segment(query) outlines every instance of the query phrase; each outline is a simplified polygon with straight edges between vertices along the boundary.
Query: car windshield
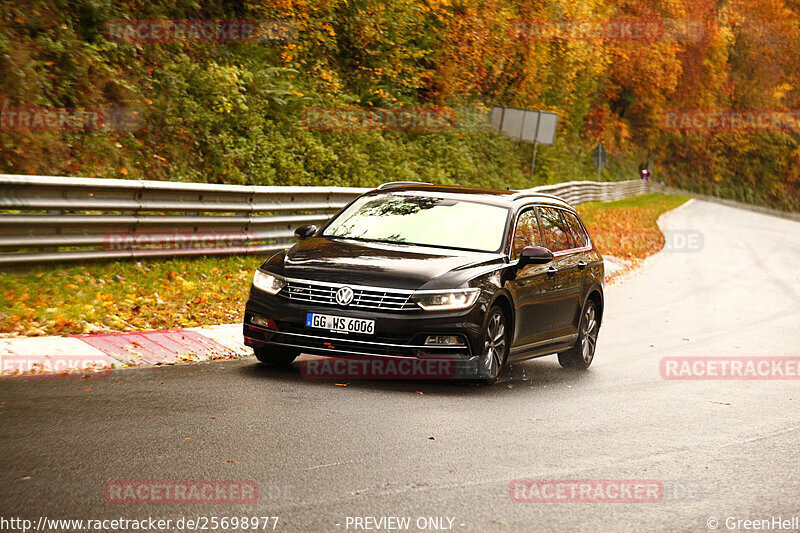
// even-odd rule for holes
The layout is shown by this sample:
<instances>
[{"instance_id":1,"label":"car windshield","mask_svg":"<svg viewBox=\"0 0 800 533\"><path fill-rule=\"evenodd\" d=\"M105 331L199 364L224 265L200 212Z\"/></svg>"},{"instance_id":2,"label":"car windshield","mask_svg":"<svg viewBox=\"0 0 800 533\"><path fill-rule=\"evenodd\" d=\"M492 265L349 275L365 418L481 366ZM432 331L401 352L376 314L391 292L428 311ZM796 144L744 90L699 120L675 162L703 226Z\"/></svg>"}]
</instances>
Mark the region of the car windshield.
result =
<instances>
[{"instance_id":1,"label":"car windshield","mask_svg":"<svg viewBox=\"0 0 800 533\"><path fill-rule=\"evenodd\" d=\"M323 236L378 242L398 243L425 246L441 247L490 252L499 250L502 240L508 214L507 208L474 202L427 196L400 194L381 194L376 196L366 196L358 199L336 218L324 231Z\"/></svg>"}]
</instances>

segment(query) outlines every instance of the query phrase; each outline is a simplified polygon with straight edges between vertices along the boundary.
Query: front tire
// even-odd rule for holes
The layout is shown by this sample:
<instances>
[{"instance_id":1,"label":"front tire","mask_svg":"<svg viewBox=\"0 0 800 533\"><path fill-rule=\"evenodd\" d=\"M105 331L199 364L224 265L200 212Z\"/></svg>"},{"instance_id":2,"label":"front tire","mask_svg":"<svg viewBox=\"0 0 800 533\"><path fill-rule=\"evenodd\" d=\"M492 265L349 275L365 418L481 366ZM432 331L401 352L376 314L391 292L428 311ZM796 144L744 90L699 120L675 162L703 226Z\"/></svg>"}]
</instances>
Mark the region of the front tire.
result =
<instances>
[{"instance_id":1,"label":"front tire","mask_svg":"<svg viewBox=\"0 0 800 533\"><path fill-rule=\"evenodd\" d=\"M575 346L564 352L558 353L558 360L562 367L568 368L587 369L593 361L599 329L596 306L593 300L588 300L581 316L579 327L579 335Z\"/></svg>"},{"instance_id":2,"label":"front tire","mask_svg":"<svg viewBox=\"0 0 800 533\"><path fill-rule=\"evenodd\" d=\"M262 365L271 367L282 368L288 368L295 358L300 355L300 351L291 349L271 346L264 346L266 347L254 348L255 355Z\"/></svg>"},{"instance_id":3,"label":"front tire","mask_svg":"<svg viewBox=\"0 0 800 533\"><path fill-rule=\"evenodd\" d=\"M497 306L493 306L489 311L484 332L483 354L480 360L480 368L478 369L481 377L478 383L485 384L490 384L497 380L506 361L508 354L508 329L505 315L502 309Z\"/></svg>"}]
</instances>

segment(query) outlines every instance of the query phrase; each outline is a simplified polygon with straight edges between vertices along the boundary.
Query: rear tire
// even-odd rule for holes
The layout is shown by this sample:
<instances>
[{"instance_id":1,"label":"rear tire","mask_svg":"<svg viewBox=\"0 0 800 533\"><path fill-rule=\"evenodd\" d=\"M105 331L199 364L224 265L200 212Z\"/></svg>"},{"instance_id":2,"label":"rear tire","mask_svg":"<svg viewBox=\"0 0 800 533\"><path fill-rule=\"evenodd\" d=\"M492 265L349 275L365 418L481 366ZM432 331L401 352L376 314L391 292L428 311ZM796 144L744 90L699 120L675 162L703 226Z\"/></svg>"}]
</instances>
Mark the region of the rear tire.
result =
<instances>
[{"instance_id":1,"label":"rear tire","mask_svg":"<svg viewBox=\"0 0 800 533\"><path fill-rule=\"evenodd\" d=\"M272 367L281 368L285 368L289 367L296 357L300 356L300 351L291 349L271 346L254 348L255 355L262 365Z\"/></svg>"},{"instance_id":2,"label":"rear tire","mask_svg":"<svg viewBox=\"0 0 800 533\"><path fill-rule=\"evenodd\" d=\"M562 367L569 368L574 368L583 370L589 368L593 360L596 347L596 343L599 330L599 325L596 306L594 300L588 300L582 314L578 330L579 334L575 346L564 352L558 353L558 360Z\"/></svg>"}]
</instances>

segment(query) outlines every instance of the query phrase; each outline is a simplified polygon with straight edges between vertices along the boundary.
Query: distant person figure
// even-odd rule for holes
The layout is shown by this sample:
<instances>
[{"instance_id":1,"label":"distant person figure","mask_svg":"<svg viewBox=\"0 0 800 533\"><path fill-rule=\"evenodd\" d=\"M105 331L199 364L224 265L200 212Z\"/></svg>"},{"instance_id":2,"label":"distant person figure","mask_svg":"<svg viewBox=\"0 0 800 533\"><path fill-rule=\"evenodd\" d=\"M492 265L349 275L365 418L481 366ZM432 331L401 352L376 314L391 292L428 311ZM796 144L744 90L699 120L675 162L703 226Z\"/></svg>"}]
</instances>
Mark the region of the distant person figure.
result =
<instances>
[{"instance_id":1,"label":"distant person figure","mask_svg":"<svg viewBox=\"0 0 800 533\"><path fill-rule=\"evenodd\" d=\"M649 180L650 174L649 170L645 169L644 169L642 170L641 171L641 179L646 182L650 181Z\"/></svg>"}]
</instances>

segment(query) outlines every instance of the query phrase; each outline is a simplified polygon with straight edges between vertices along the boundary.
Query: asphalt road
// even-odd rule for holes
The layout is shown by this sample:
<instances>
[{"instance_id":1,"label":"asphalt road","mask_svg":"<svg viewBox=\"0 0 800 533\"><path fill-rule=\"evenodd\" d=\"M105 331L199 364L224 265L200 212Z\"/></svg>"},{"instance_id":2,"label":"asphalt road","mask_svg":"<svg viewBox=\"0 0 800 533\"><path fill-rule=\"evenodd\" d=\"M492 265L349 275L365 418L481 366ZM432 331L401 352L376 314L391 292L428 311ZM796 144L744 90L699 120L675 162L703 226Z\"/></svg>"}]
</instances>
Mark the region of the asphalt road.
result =
<instances>
[{"instance_id":1,"label":"asphalt road","mask_svg":"<svg viewBox=\"0 0 800 533\"><path fill-rule=\"evenodd\" d=\"M726 518L753 519L800 516L800 382L788 380L680 381L662 379L658 368L661 358L677 356L799 356L800 352L800 224L711 203L695 202L666 216L665 227L702 233L702 251L661 252L631 276L607 288L605 317L594 365L585 374L561 370L554 356L515 365L492 387L470 387L455 383L367 381L337 387L333 382L304 380L297 371L264 370L251 359L181 366L113 371L106 379L0 379L0 517L111 518L226 516L280 516L276 531L346 531L348 517L409 516L415 532L417 517L450 517L454 531L708 531L708 518L716 518L724 532ZM254 480L260 489L257 503L242 505L182 504L126 505L106 503L103 489L111 480ZM513 503L509 496L509 482L518 479L649 479L662 481L670 492L658 503Z\"/></svg>"}]
</instances>

